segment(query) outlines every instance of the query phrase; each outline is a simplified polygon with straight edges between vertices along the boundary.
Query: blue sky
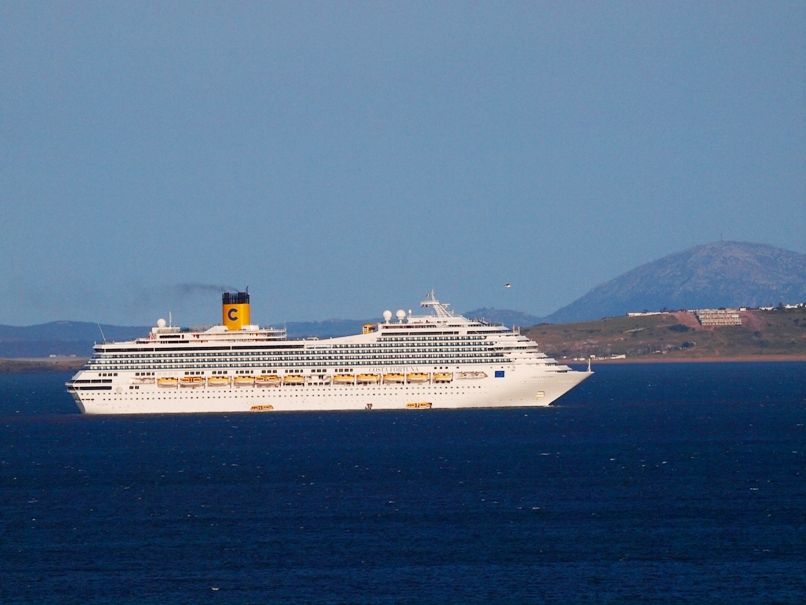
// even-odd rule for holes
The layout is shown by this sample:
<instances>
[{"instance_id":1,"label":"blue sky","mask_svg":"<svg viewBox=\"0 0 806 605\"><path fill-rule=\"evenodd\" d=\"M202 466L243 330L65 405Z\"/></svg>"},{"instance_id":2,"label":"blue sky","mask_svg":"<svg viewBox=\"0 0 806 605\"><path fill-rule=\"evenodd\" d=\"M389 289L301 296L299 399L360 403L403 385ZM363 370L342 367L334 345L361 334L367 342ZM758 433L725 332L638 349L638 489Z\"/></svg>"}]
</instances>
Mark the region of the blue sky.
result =
<instances>
[{"instance_id":1,"label":"blue sky","mask_svg":"<svg viewBox=\"0 0 806 605\"><path fill-rule=\"evenodd\" d=\"M23 325L68 318L139 326L171 312L179 324L217 322L220 287L250 287L254 320L264 323L314 319L377 317L384 308L414 307L430 287L460 310L489 306L547 314L630 268L670 253L720 238L764 243L806 252L806 4L799 2L574 2L240 3L18 2L0 3L0 278L5 286L0 323Z\"/></svg>"}]
</instances>

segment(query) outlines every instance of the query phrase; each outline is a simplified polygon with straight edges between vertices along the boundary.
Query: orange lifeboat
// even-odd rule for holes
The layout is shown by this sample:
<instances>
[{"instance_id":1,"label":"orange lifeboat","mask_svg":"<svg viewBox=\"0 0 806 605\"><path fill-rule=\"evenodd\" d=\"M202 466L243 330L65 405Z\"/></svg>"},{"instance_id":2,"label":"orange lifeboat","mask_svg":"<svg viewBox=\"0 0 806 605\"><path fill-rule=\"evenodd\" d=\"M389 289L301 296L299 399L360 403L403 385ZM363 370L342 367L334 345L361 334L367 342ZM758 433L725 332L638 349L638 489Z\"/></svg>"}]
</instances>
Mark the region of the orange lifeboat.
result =
<instances>
[{"instance_id":1,"label":"orange lifeboat","mask_svg":"<svg viewBox=\"0 0 806 605\"><path fill-rule=\"evenodd\" d=\"M380 376L377 374L365 373L363 374L357 374L356 379L358 384L372 384L380 382Z\"/></svg>"},{"instance_id":2,"label":"orange lifeboat","mask_svg":"<svg viewBox=\"0 0 806 605\"><path fill-rule=\"evenodd\" d=\"M280 376L269 374L267 375L260 375L255 378L255 382L256 386L279 386L281 382Z\"/></svg>"}]
</instances>

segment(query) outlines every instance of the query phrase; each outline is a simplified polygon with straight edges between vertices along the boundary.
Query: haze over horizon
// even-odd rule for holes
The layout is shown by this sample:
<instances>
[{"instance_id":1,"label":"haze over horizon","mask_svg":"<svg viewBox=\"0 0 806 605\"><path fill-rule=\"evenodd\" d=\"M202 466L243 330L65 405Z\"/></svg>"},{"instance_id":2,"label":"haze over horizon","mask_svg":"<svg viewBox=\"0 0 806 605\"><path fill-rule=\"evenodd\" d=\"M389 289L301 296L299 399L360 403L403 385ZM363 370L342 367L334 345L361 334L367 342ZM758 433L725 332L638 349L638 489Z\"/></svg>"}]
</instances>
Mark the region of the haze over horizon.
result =
<instances>
[{"instance_id":1,"label":"haze over horizon","mask_svg":"<svg viewBox=\"0 0 806 605\"><path fill-rule=\"evenodd\" d=\"M220 289L250 287L256 323L376 317L386 308L413 308L430 288L459 310L496 306L546 316L608 279L662 256L718 239L761 243L806 253L806 114L806 5L799 3L556 4L511 2L504 5L259 3L208 5L185 2L139 5L117 2L81 5L12 2L0 5L0 253L0 278L7 287L0 324L28 325L57 319L145 326L169 311L186 326L217 321Z\"/></svg>"}]
</instances>

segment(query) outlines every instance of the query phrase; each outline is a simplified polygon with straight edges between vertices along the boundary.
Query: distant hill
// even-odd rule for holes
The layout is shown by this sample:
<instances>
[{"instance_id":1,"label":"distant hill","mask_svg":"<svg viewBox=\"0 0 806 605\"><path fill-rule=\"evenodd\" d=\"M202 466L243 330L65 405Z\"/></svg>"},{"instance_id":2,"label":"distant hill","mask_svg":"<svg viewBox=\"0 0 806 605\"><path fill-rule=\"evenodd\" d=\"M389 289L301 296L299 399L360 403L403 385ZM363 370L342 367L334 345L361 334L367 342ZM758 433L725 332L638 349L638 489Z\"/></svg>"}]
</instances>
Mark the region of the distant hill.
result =
<instances>
[{"instance_id":1,"label":"distant hill","mask_svg":"<svg viewBox=\"0 0 806 605\"><path fill-rule=\"evenodd\" d=\"M149 327L135 327L117 326L87 322L57 321L25 327L0 325L0 357L18 358L31 357L46 357L50 355L64 356L75 355L86 357L91 354L93 344L105 340L126 340L135 338L148 333Z\"/></svg>"},{"instance_id":2,"label":"distant hill","mask_svg":"<svg viewBox=\"0 0 806 605\"><path fill-rule=\"evenodd\" d=\"M689 249L640 266L616 278L598 286L577 300L548 316L545 320L552 323L575 322L622 315L630 311L703 308L729 306L749 306L774 305L780 302L806 302L806 255L761 244L737 242L714 242Z\"/></svg>"},{"instance_id":3,"label":"distant hill","mask_svg":"<svg viewBox=\"0 0 806 605\"><path fill-rule=\"evenodd\" d=\"M67 321L57 321L24 327L0 325L0 340L5 342L21 340L42 340L71 341L78 340L101 341L105 338L109 340L117 340L134 338L146 334L150 328L141 326L119 326L89 322Z\"/></svg>"}]
</instances>

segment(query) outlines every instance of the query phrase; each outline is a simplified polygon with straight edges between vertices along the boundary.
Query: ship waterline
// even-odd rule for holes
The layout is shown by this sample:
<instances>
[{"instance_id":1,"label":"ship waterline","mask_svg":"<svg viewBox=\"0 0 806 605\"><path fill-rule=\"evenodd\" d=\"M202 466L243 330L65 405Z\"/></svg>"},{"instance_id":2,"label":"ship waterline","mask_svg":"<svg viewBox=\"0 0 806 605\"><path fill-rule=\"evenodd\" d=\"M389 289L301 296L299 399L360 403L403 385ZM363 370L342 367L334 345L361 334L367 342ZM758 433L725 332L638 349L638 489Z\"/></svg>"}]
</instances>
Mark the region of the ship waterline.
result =
<instances>
[{"instance_id":1,"label":"ship waterline","mask_svg":"<svg viewBox=\"0 0 806 605\"><path fill-rule=\"evenodd\" d=\"M537 345L514 329L462 317L430 294L421 304L432 313L420 315L398 311L394 322L390 311L383 312L383 321L365 326L362 334L328 339L288 340L284 330L248 325L249 303L248 293L224 293L222 324L203 331L182 330L159 321L147 336L133 341L97 344L89 362L66 385L81 411L90 414L148 414L171 413L313 411L506 407L547 406L591 375L590 371L576 371L539 352Z\"/></svg>"}]
</instances>

